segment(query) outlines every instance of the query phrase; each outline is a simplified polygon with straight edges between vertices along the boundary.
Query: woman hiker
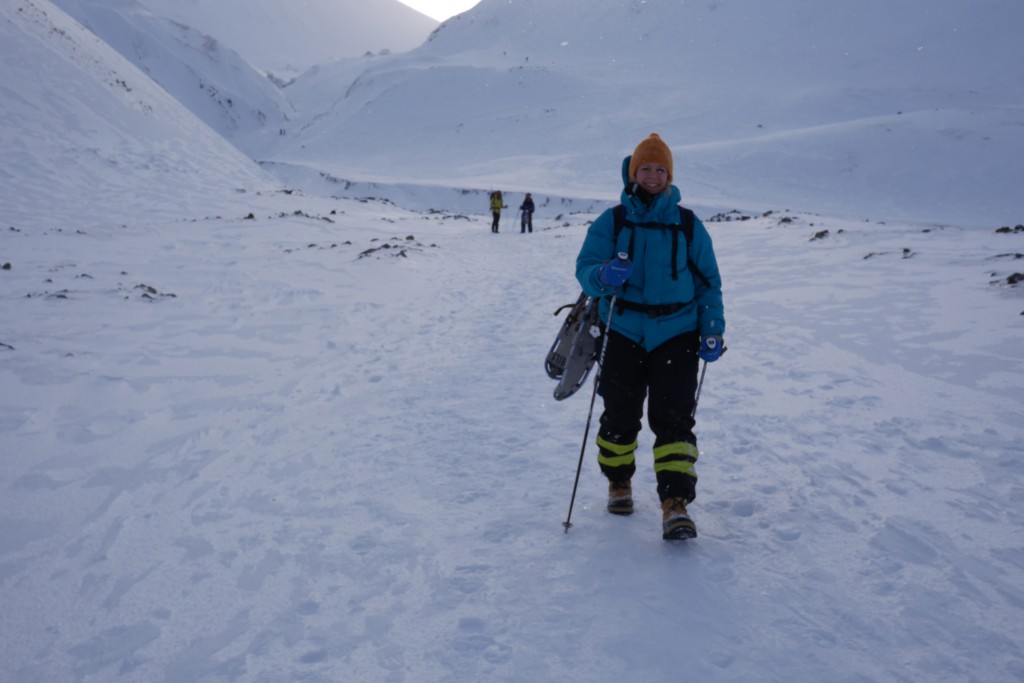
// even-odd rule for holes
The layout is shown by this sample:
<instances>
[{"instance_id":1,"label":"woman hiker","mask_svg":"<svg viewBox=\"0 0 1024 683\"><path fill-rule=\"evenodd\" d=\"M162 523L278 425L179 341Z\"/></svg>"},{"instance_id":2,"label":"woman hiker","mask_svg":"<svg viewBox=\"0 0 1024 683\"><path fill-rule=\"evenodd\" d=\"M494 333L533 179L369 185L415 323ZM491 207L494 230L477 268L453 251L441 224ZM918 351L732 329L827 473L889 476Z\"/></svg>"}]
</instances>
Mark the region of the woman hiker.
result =
<instances>
[{"instance_id":1,"label":"woman hiker","mask_svg":"<svg viewBox=\"0 0 1024 683\"><path fill-rule=\"evenodd\" d=\"M678 205L682 195L673 183L673 153L656 132L650 135L623 161L621 206L604 211L590 227L576 261L576 276L586 294L601 299L601 320L612 316L598 388L604 404L597 438L599 467L609 482L608 512L628 516L633 510L631 479L636 470L635 453L646 397L648 424L654 436L653 455L658 494L663 512L662 536L667 540L696 537L696 526L686 509L696 496L698 450L693 418L699 361L714 362L722 354L725 325L720 276L711 239L704 225L692 212ZM609 309L614 294L614 311Z\"/></svg>"}]
</instances>

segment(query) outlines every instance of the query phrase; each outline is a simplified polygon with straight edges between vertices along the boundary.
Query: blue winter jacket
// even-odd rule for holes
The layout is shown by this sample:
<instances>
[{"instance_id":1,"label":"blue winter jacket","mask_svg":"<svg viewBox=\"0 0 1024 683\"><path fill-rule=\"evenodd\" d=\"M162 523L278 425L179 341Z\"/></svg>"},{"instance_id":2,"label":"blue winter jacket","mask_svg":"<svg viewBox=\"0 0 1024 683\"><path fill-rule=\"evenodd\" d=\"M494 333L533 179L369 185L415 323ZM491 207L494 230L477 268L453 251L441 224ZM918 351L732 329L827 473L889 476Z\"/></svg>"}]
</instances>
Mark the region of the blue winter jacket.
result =
<instances>
[{"instance_id":1,"label":"blue winter jacket","mask_svg":"<svg viewBox=\"0 0 1024 683\"><path fill-rule=\"evenodd\" d=\"M688 255L686 240L681 231L678 236L677 279L672 278L672 230L665 228L624 227L615 241L613 211L609 209L602 213L590 226L576 262L576 276L583 289L591 297L602 297L600 308L601 319L606 321L613 288L603 284L598 276L601 266L620 252L627 252L632 238L634 271L619 293L618 299L646 305L664 305L690 302L685 307L668 315L654 317L643 311L618 308L612 320L612 329L641 344L650 352L669 339L684 333L698 331L701 336L724 335L725 325L720 276L710 235L701 221L695 217L693 238ZM672 185L657 196L649 208L624 190L621 197L629 222L640 223L680 224L678 204L681 196L677 187ZM711 284L707 287L687 268L687 255ZM628 182L628 156L623 164L624 187Z\"/></svg>"}]
</instances>

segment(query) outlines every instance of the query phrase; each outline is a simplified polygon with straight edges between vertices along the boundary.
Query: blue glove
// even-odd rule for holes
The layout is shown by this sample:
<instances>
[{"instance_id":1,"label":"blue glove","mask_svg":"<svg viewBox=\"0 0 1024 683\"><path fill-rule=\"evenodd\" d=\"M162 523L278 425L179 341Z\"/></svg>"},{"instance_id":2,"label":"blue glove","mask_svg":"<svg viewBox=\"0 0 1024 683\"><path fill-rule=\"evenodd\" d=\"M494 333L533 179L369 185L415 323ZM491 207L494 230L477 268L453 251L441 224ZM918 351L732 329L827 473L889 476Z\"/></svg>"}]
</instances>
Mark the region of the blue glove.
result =
<instances>
[{"instance_id":1,"label":"blue glove","mask_svg":"<svg viewBox=\"0 0 1024 683\"><path fill-rule=\"evenodd\" d=\"M601 267L599 274L601 282L609 286L616 287L620 286L626 282L632 273L633 269L633 265L626 253L619 253L616 259L604 263Z\"/></svg>"},{"instance_id":2,"label":"blue glove","mask_svg":"<svg viewBox=\"0 0 1024 683\"><path fill-rule=\"evenodd\" d=\"M698 353L699 358L707 362L714 362L720 357L724 348L723 337L715 335L716 336L706 336L701 338L700 347Z\"/></svg>"}]
</instances>

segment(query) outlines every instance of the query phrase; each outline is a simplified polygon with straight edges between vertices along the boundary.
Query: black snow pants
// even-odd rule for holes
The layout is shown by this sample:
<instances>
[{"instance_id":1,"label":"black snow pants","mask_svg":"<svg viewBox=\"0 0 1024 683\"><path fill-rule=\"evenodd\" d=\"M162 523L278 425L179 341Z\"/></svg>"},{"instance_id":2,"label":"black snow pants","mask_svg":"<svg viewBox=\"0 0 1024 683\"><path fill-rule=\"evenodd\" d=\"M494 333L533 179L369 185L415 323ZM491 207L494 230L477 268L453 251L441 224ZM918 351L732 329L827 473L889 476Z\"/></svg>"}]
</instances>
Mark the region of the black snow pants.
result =
<instances>
[{"instance_id":1,"label":"black snow pants","mask_svg":"<svg viewBox=\"0 0 1024 683\"><path fill-rule=\"evenodd\" d=\"M608 337L604 365L600 370L599 391L605 404L598 435L598 459L602 472L612 481L629 480L635 472L635 452L646 398L648 423L654 435L654 465L659 499L682 498L688 503L696 497L696 470L697 451L693 414L699 362L697 354L699 339L697 331L672 338L648 353L641 345L612 330Z\"/></svg>"}]
</instances>

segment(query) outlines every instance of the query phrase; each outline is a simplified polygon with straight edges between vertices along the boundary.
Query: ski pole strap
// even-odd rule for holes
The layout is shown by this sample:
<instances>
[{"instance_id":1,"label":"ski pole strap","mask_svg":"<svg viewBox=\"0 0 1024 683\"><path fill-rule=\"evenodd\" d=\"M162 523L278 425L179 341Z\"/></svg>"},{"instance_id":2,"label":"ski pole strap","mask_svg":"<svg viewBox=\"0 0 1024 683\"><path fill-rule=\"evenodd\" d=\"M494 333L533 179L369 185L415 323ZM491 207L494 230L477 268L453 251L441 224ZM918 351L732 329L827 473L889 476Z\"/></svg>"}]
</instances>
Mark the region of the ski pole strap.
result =
<instances>
[{"instance_id":1,"label":"ski pole strap","mask_svg":"<svg viewBox=\"0 0 1024 683\"><path fill-rule=\"evenodd\" d=\"M620 316L624 310L630 310L644 313L652 318L657 318L673 314L691 305L694 301L694 298L686 302L681 302L665 304L644 304L619 299L616 303L616 308Z\"/></svg>"}]
</instances>

